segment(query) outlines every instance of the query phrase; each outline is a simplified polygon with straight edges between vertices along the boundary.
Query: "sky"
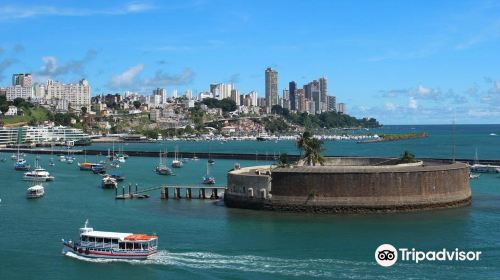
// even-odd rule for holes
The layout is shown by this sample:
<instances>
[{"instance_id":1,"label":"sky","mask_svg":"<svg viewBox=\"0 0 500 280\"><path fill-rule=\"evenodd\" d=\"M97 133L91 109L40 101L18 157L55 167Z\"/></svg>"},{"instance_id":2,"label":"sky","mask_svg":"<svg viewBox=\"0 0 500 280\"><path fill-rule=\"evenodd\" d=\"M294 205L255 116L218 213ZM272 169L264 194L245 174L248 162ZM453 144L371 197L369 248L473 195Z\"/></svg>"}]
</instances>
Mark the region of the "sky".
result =
<instances>
[{"instance_id":1,"label":"sky","mask_svg":"<svg viewBox=\"0 0 500 280\"><path fill-rule=\"evenodd\" d=\"M347 113L359 117L374 117L384 124L419 124L482 123L500 123L500 1L355 1L318 0L228 1L193 0L145 1L24 1L2 0L0 7L0 86L10 86L12 73L23 72L33 73L35 81L43 82L48 78L70 83L85 78L91 83L93 94L123 92L127 90L148 94L156 87L179 90L208 91L210 83L233 82L242 94L254 90L264 96L264 72L267 66L275 68L279 74L279 92L288 87L288 82L294 80L299 86L323 76L328 78L329 95L337 96L337 102L347 103Z\"/></svg>"}]
</instances>

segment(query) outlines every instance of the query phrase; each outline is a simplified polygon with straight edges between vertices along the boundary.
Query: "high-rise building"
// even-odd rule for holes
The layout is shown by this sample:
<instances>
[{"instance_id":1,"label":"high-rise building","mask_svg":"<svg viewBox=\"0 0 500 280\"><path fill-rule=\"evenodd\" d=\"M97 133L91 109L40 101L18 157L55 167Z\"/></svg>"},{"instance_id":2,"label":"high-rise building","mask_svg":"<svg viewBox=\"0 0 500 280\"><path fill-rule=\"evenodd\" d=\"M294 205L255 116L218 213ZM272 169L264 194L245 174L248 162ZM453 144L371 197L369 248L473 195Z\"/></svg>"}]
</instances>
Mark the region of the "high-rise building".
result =
<instances>
[{"instance_id":1,"label":"high-rise building","mask_svg":"<svg viewBox=\"0 0 500 280\"><path fill-rule=\"evenodd\" d=\"M230 99L234 101L238 107L240 104L240 95L239 90L235 89L232 89L231 92Z\"/></svg>"},{"instance_id":2,"label":"high-rise building","mask_svg":"<svg viewBox=\"0 0 500 280\"><path fill-rule=\"evenodd\" d=\"M24 73L21 73L17 74L13 74L12 81L12 86L31 87L32 87L32 75L28 73L22 74Z\"/></svg>"},{"instance_id":3,"label":"high-rise building","mask_svg":"<svg viewBox=\"0 0 500 280\"><path fill-rule=\"evenodd\" d=\"M328 96L327 94L327 111L336 111L336 97L334 96Z\"/></svg>"},{"instance_id":4,"label":"high-rise building","mask_svg":"<svg viewBox=\"0 0 500 280\"><path fill-rule=\"evenodd\" d=\"M22 98L26 100L34 98L33 97L33 88L31 87L23 87L19 85L14 85L16 86L7 87L6 90L6 98L8 101L12 101L17 98Z\"/></svg>"},{"instance_id":5,"label":"high-rise building","mask_svg":"<svg viewBox=\"0 0 500 280\"><path fill-rule=\"evenodd\" d=\"M83 106L89 106L90 104L91 89L87 80L83 79L77 84L65 84L52 80L48 80L46 84L46 99L49 100L56 99L65 100L69 102L70 106L78 110Z\"/></svg>"},{"instance_id":6,"label":"high-rise building","mask_svg":"<svg viewBox=\"0 0 500 280\"><path fill-rule=\"evenodd\" d=\"M28 73L24 74L13 74L12 79L12 86L5 89L6 95L7 100L11 101L17 98L30 99L34 97L33 95L32 78L31 74Z\"/></svg>"},{"instance_id":7,"label":"high-rise building","mask_svg":"<svg viewBox=\"0 0 500 280\"><path fill-rule=\"evenodd\" d=\"M305 102L306 100L304 92L304 89L296 89L295 96L296 94L296 110L301 113L305 112L306 111L305 106L306 108Z\"/></svg>"},{"instance_id":8,"label":"high-rise building","mask_svg":"<svg viewBox=\"0 0 500 280\"><path fill-rule=\"evenodd\" d=\"M219 84L210 84L210 91L214 97L220 100L231 97L231 91L234 87L233 84L221 83L217 83Z\"/></svg>"},{"instance_id":9,"label":"high-rise building","mask_svg":"<svg viewBox=\"0 0 500 280\"><path fill-rule=\"evenodd\" d=\"M290 97L289 90L287 89L283 89L283 94L281 99L280 100L280 104L283 108L290 109Z\"/></svg>"},{"instance_id":10,"label":"high-rise building","mask_svg":"<svg viewBox=\"0 0 500 280\"><path fill-rule=\"evenodd\" d=\"M271 107L278 104L278 72L274 70L271 68L267 68L265 71L265 92L266 104L268 112L270 112Z\"/></svg>"},{"instance_id":11,"label":"high-rise building","mask_svg":"<svg viewBox=\"0 0 500 280\"><path fill-rule=\"evenodd\" d=\"M297 110L296 99L296 83L295 81L291 81L290 83L289 81L289 90L290 110Z\"/></svg>"},{"instance_id":12,"label":"high-rise building","mask_svg":"<svg viewBox=\"0 0 500 280\"><path fill-rule=\"evenodd\" d=\"M167 93L166 89L162 88L158 88L154 90L153 91L153 96L154 102L153 102L155 106L159 106L166 103L167 97Z\"/></svg>"},{"instance_id":13,"label":"high-rise building","mask_svg":"<svg viewBox=\"0 0 500 280\"><path fill-rule=\"evenodd\" d=\"M266 98L259 97L257 98L258 106L263 108L267 107L267 103Z\"/></svg>"},{"instance_id":14,"label":"high-rise building","mask_svg":"<svg viewBox=\"0 0 500 280\"><path fill-rule=\"evenodd\" d=\"M312 99L311 85L310 83L308 84L303 85L304 95L305 99L310 100Z\"/></svg>"},{"instance_id":15,"label":"high-rise building","mask_svg":"<svg viewBox=\"0 0 500 280\"><path fill-rule=\"evenodd\" d=\"M346 114L346 104L344 103L338 103L337 106L337 112L341 114Z\"/></svg>"},{"instance_id":16,"label":"high-rise building","mask_svg":"<svg viewBox=\"0 0 500 280\"><path fill-rule=\"evenodd\" d=\"M184 96L189 100L193 99L192 98L192 91L189 89L184 92Z\"/></svg>"},{"instance_id":17,"label":"high-rise building","mask_svg":"<svg viewBox=\"0 0 500 280\"><path fill-rule=\"evenodd\" d=\"M320 104L321 106L320 111L322 112L327 111L328 103L327 105L328 87L328 81L326 77L321 77L320 79L319 77L320 93Z\"/></svg>"},{"instance_id":18,"label":"high-rise building","mask_svg":"<svg viewBox=\"0 0 500 280\"><path fill-rule=\"evenodd\" d=\"M251 106L255 106L255 107L259 106L258 101L258 95L256 91L251 91L248 95L250 96L251 100Z\"/></svg>"},{"instance_id":19,"label":"high-rise building","mask_svg":"<svg viewBox=\"0 0 500 280\"><path fill-rule=\"evenodd\" d=\"M177 98L177 93L178 93L177 89L173 89L175 90L172 90L172 98L175 98L173 99Z\"/></svg>"},{"instance_id":20,"label":"high-rise building","mask_svg":"<svg viewBox=\"0 0 500 280\"><path fill-rule=\"evenodd\" d=\"M310 112L312 114L320 114L321 112L321 103L322 105L321 99L320 84L318 80L314 80L310 83L309 83L311 98L314 103L314 111Z\"/></svg>"}]
</instances>

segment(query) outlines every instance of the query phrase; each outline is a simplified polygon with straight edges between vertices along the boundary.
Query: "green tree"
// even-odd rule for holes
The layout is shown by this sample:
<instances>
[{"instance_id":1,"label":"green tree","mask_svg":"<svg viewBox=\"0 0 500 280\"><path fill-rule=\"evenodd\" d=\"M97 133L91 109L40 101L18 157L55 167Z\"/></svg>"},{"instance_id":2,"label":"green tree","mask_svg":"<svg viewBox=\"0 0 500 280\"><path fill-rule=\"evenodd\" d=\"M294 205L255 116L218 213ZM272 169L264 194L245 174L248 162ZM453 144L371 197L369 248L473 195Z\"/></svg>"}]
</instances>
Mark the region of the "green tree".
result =
<instances>
[{"instance_id":1,"label":"green tree","mask_svg":"<svg viewBox=\"0 0 500 280\"><path fill-rule=\"evenodd\" d=\"M287 166L289 163L289 161L287 153L284 153L280 154L280 155L278 159L278 166L283 167Z\"/></svg>"},{"instance_id":2,"label":"green tree","mask_svg":"<svg viewBox=\"0 0 500 280\"><path fill-rule=\"evenodd\" d=\"M408 151L404 151L401 155L399 159L399 163L414 163L418 161L415 159L415 155L411 153Z\"/></svg>"},{"instance_id":3,"label":"green tree","mask_svg":"<svg viewBox=\"0 0 500 280\"><path fill-rule=\"evenodd\" d=\"M302 135L297 142L297 146L300 150L304 152L304 154L302 157L308 165L314 166L318 164L324 165L323 164L325 160L321 154L323 150L323 143L319 140L313 137L313 136L310 132L306 131Z\"/></svg>"},{"instance_id":4,"label":"green tree","mask_svg":"<svg viewBox=\"0 0 500 280\"><path fill-rule=\"evenodd\" d=\"M81 111L82 115L85 115L87 112L87 107L83 106L82 108L81 106Z\"/></svg>"},{"instance_id":5,"label":"green tree","mask_svg":"<svg viewBox=\"0 0 500 280\"><path fill-rule=\"evenodd\" d=\"M136 109L139 109L141 105L141 102L139 101L135 101L134 100L133 105Z\"/></svg>"}]
</instances>

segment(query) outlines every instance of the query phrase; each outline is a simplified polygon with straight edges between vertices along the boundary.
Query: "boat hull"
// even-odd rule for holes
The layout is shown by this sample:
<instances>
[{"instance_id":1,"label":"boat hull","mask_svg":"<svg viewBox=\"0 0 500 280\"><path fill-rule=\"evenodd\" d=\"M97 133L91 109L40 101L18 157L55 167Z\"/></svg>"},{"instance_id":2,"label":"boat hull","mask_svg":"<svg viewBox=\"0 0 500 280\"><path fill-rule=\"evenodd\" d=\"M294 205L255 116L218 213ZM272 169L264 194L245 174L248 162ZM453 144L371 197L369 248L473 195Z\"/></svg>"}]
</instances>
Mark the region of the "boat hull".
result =
<instances>
[{"instance_id":1,"label":"boat hull","mask_svg":"<svg viewBox=\"0 0 500 280\"><path fill-rule=\"evenodd\" d=\"M70 252L76 255L87 258L95 258L118 259L141 260L145 260L158 252L156 250L143 253L127 252L119 252L111 250L105 251L98 251L94 248L90 248L80 247L76 245L72 245L64 241L63 245L63 249L62 253L65 254Z\"/></svg>"}]
</instances>

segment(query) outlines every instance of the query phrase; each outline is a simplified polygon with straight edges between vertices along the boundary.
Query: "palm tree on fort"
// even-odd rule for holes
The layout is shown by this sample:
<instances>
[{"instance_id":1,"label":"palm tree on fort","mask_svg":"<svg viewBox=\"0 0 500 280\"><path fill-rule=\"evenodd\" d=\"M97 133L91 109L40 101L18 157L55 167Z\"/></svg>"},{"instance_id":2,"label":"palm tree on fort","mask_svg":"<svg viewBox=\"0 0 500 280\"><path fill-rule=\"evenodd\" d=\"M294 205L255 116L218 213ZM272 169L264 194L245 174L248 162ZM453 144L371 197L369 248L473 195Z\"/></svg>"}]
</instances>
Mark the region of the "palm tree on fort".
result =
<instances>
[{"instance_id":1,"label":"palm tree on fort","mask_svg":"<svg viewBox=\"0 0 500 280\"><path fill-rule=\"evenodd\" d=\"M314 166L317 164L323 165L325 160L322 156L321 153L323 150L322 144L323 146L323 142L313 137L309 131L305 131L299 138L297 142L297 146L300 150L304 152L304 154L302 157L308 165Z\"/></svg>"}]
</instances>

